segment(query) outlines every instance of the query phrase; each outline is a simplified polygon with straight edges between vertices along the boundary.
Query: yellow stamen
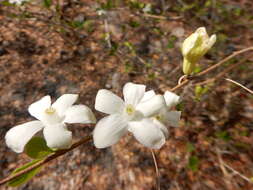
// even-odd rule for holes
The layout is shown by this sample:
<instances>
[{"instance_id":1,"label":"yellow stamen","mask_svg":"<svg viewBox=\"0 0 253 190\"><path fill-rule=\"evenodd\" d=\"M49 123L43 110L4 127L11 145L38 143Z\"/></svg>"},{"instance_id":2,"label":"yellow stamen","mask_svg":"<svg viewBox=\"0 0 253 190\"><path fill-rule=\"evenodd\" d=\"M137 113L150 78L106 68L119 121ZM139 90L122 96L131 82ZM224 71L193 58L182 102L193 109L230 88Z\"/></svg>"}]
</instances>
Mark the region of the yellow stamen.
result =
<instances>
[{"instance_id":1,"label":"yellow stamen","mask_svg":"<svg viewBox=\"0 0 253 190\"><path fill-rule=\"evenodd\" d=\"M133 106L129 104L129 105L126 106L126 111L128 115L130 115L134 114L135 110L135 108Z\"/></svg>"},{"instance_id":2,"label":"yellow stamen","mask_svg":"<svg viewBox=\"0 0 253 190\"><path fill-rule=\"evenodd\" d=\"M56 110L54 108L50 107L51 108L47 108L45 111L45 113L50 114L50 115L55 113Z\"/></svg>"}]
</instances>

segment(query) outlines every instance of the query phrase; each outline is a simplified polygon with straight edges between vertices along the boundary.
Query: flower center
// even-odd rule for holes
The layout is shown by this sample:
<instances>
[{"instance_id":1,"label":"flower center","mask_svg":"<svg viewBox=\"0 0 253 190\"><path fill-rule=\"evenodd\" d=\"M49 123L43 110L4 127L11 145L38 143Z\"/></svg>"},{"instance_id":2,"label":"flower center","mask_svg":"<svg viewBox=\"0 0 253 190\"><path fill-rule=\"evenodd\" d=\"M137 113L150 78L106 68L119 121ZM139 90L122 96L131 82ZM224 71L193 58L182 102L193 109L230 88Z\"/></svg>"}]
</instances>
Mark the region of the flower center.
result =
<instances>
[{"instance_id":1,"label":"flower center","mask_svg":"<svg viewBox=\"0 0 253 190\"><path fill-rule=\"evenodd\" d=\"M126 107L126 113L129 115L133 115L135 112L135 108L130 104L129 103Z\"/></svg>"},{"instance_id":2,"label":"flower center","mask_svg":"<svg viewBox=\"0 0 253 190\"><path fill-rule=\"evenodd\" d=\"M50 107L46 109L45 112L47 114L51 115L55 113L56 111L54 108Z\"/></svg>"},{"instance_id":3,"label":"flower center","mask_svg":"<svg viewBox=\"0 0 253 190\"><path fill-rule=\"evenodd\" d=\"M154 118L159 121L161 122L164 121L164 116L161 114L157 115L154 117Z\"/></svg>"}]
</instances>

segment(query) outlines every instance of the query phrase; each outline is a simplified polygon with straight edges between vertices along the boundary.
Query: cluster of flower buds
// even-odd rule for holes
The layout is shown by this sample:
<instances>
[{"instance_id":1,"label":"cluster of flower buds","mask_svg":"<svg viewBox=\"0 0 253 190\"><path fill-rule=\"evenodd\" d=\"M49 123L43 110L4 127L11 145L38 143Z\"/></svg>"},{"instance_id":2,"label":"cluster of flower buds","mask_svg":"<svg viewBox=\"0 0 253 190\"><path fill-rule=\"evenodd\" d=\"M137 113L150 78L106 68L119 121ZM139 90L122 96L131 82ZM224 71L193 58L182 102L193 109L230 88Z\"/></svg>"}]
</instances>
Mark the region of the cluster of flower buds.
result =
<instances>
[{"instance_id":1,"label":"cluster of flower buds","mask_svg":"<svg viewBox=\"0 0 253 190\"><path fill-rule=\"evenodd\" d=\"M177 127L182 112L170 110L179 102L179 96L171 92L167 92L163 95L156 95L153 90L145 92L146 85L127 83L123 89L124 101L119 97L108 90L104 89L99 90L96 97L95 105L95 109L104 113L109 114L109 116L102 118L96 125L93 134L94 143L97 148L105 148L114 144L125 134L129 131L135 136L137 140L145 146L151 148L158 149L164 144L168 134L168 129L166 125ZM28 110L31 115L37 119L14 127L9 130L5 137L7 146L17 153L23 152L27 143L36 135L43 136L48 147L54 150L69 148L72 144L72 132L68 130L66 123L96 123L96 119L91 109L84 105L73 105L79 96L75 94L64 94L52 104L50 96L46 96L29 106Z\"/></svg>"},{"instance_id":2,"label":"cluster of flower buds","mask_svg":"<svg viewBox=\"0 0 253 190\"><path fill-rule=\"evenodd\" d=\"M183 63L183 71L185 75L189 75L194 71L195 65L200 59L202 57L206 54L209 49L213 46L216 41L216 35L211 35L213 36L209 37L206 31L205 27L200 27L192 34L187 38L184 41L182 45L182 53L184 58Z\"/></svg>"}]
</instances>

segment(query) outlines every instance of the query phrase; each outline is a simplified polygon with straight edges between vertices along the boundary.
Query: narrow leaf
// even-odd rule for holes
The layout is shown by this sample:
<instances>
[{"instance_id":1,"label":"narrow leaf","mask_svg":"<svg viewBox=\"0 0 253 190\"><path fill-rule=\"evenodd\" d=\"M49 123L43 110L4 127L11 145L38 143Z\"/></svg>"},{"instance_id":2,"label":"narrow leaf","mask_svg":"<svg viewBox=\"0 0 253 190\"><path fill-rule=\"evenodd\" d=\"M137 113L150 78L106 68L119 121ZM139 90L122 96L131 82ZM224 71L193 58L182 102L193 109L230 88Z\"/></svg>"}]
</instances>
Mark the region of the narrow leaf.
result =
<instances>
[{"instance_id":1,"label":"narrow leaf","mask_svg":"<svg viewBox=\"0 0 253 190\"><path fill-rule=\"evenodd\" d=\"M27 182L28 181L39 172L42 167L43 166L41 166L21 175L15 178L8 183L9 186L15 187L23 184ZM15 174L35 164L41 160L42 159L38 159L34 160L14 170L11 175Z\"/></svg>"},{"instance_id":2,"label":"narrow leaf","mask_svg":"<svg viewBox=\"0 0 253 190\"><path fill-rule=\"evenodd\" d=\"M46 141L41 137L34 137L26 144L25 149L25 153L30 157L34 159L39 159L43 158L52 153L53 153L53 150L52 150L46 145Z\"/></svg>"}]
</instances>

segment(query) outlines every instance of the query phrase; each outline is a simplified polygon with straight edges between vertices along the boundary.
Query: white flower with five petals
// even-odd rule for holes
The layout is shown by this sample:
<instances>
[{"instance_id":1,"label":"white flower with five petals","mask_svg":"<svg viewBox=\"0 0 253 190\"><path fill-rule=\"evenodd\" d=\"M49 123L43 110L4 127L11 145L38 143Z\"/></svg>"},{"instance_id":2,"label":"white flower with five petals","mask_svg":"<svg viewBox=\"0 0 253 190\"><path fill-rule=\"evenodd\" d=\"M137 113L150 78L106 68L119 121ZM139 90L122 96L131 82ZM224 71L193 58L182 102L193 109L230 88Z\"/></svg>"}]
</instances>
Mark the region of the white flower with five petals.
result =
<instances>
[{"instance_id":1,"label":"white flower with five petals","mask_svg":"<svg viewBox=\"0 0 253 190\"><path fill-rule=\"evenodd\" d=\"M143 100L145 92L145 85L136 84L132 83L127 83L123 88L124 101L119 97L108 90L104 89L99 90L96 97L95 108L97 110L110 115L103 118L96 124L93 134L94 143L97 148L105 148L110 146L114 144L119 141L119 139L129 131L132 132L136 139L141 143L146 146L150 148L154 148L159 149L165 142L165 136L163 132L150 118L155 115L159 113L162 108L166 106L165 98L161 95L155 95L147 100Z\"/></svg>"},{"instance_id":2,"label":"white flower with five petals","mask_svg":"<svg viewBox=\"0 0 253 190\"><path fill-rule=\"evenodd\" d=\"M30 105L28 109L29 113L38 120L28 122L14 127L9 130L6 134L5 138L7 146L17 153L23 152L25 146L34 135L43 129L43 134L46 141L48 147L55 149L59 149L70 148L72 141L72 132L67 129L66 123L95 123L96 121L95 117L91 110L87 106L83 105L73 105L79 96L75 94L65 94L60 97L51 105L51 100L50 96L46 96L42 98L38 101Z\"/></svg>"},{"instance_id":3,"label":"white flower with five petals","mask_svg":"<svg viewBox=\"0 0 253 190\"><path fill-rule=\"evenodd\" d=\"M166 138L169 134L168 129L166 126L178 127L181 114L181 111L171 111L171 107L172 108L177 105L180 101L180 97L177 95L169 91L166 91L164 94L164 98L166 103L166 107L163 107L157 114L152 117L153 122L162 130ZM146 101L156 95L154 91L152 90L146 92L142 100L142 101Z\"/></svg>"}]
</instances>

